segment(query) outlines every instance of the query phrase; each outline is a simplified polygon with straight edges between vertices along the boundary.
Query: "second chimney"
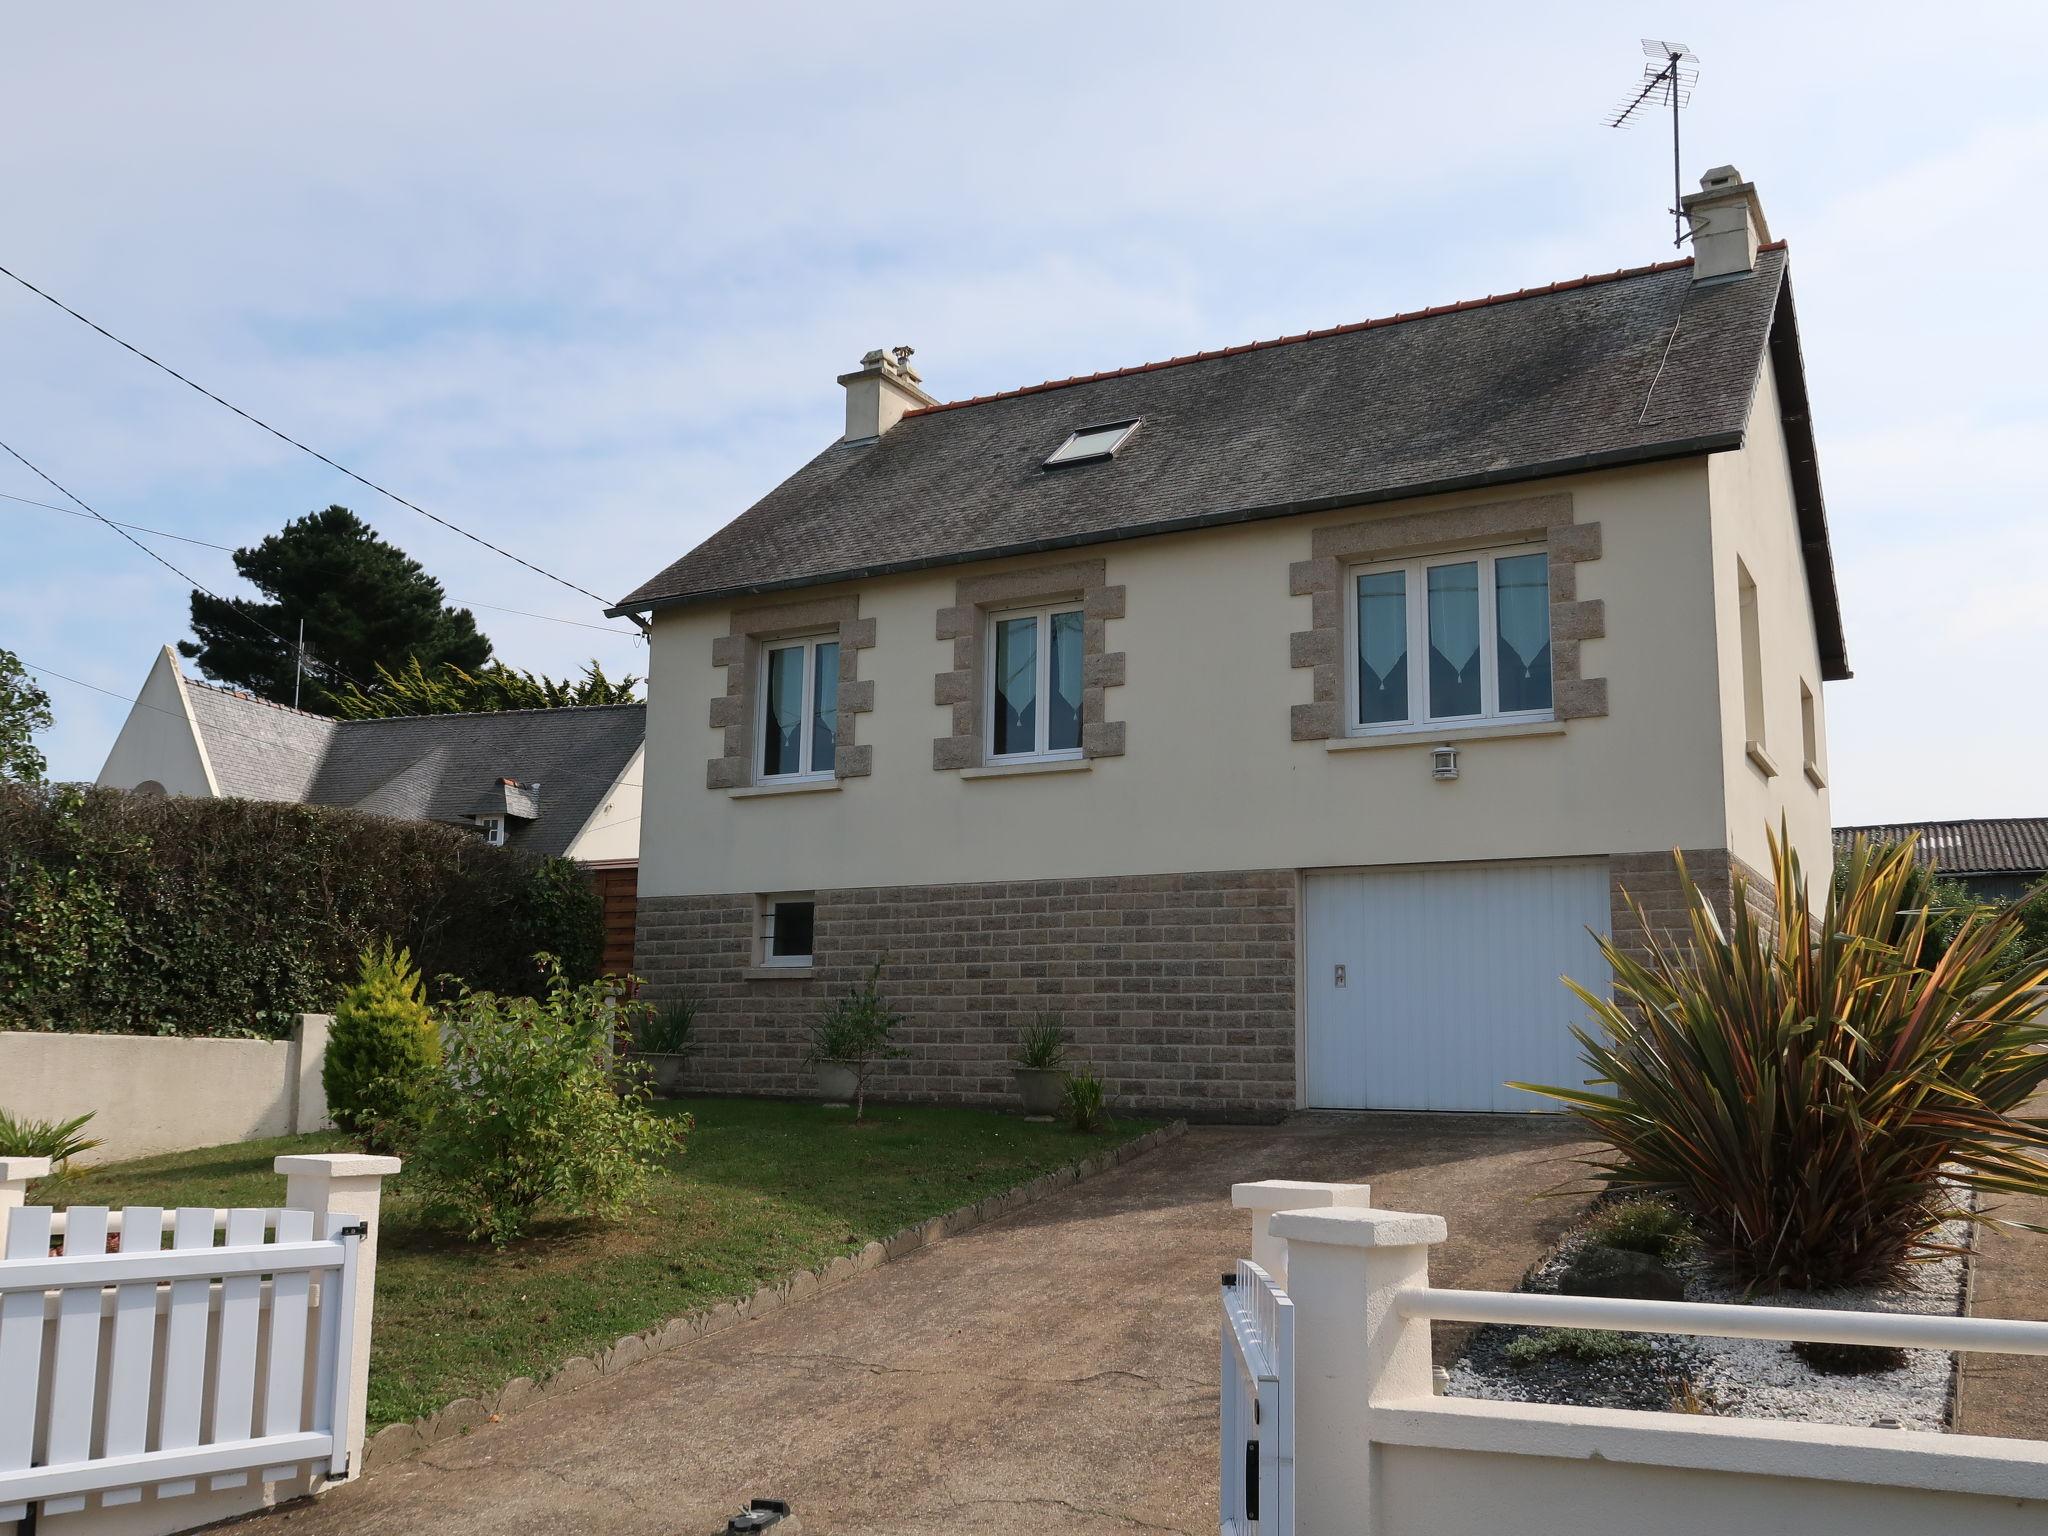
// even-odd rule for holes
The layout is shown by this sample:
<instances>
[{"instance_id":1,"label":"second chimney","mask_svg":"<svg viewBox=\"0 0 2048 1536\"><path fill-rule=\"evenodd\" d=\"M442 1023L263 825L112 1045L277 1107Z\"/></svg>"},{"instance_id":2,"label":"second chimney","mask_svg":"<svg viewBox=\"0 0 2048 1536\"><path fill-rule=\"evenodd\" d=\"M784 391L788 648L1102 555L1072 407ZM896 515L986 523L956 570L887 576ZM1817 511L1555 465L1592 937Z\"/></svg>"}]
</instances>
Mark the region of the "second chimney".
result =
<instances>
[{"instance_id":1,"label":"second chimney","mask_svg":"<svg viewBox=\"0 0 2048 1536\"><path fill-rule=\"evenodd\" d=\"M837 381L846 389L846 421L843 442L850 443L872 442L892 427L910 410L938 402L921 388L921 377L908 363L914 349L907 346L873 350L863 356L860 369L840 376Z\"/></svg>"},{"instance_id":2,"label":"second chimney","mask_svg":"<svg viewBox=\"0 0 2048 1536\"><path fill-rule=\"evenodd\" d=\"M1695 258L1694 281L1702 281L1753 272L1758 247L1771 239L1754 185L1743 180L1734 166L1726 165L1709 170L1701 179L1701 191L1683 196L1682 209L1690 224Z\"/></svg>"}]
</instances>

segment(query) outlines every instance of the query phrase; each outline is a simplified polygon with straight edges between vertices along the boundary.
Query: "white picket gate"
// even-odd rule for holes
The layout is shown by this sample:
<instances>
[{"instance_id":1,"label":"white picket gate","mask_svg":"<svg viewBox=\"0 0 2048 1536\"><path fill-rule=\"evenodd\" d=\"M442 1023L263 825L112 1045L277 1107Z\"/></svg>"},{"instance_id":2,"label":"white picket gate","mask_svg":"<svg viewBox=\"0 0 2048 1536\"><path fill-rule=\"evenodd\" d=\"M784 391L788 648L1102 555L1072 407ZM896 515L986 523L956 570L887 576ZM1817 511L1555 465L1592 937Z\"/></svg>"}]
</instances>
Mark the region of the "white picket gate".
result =
<instances>
[{"instance_id":1,"label":"white picket gate","mask_svg":"<svg viewBox=\"0 0 2048 1536\"><path fill-rule=\"evenodd\" d=\"M1259 1264L1240 1259L1234 1273L1222 1277L1220 1530L1223 1536L1293 1536L1294 1426L1294 1313L1292 1301Z\"/></svg>"},{"instance_id":2,"label":"white picket gate","mask_svg":"<svg viewBox=\"0 0 2048 1536\"><path fill-rule=\"evenodd\" d=\"M160 1500L213 1490L284 1481L308 1470L336 1478L348 1472L358 1252L364 1224L340 1213L317 1218L312 1210L107 1208L21 1206L5 1213L5 1254L0 1259L0 1523L23 1519L33 1502L48 1516L76 1512L97 1491L104 1506L135 1503L150 1486ZM53 1231L62 1235L62 1256L49 1256ZM109 1232L120 1234L119 1252L107 1252Z\"/></svg>"}]
</instances>

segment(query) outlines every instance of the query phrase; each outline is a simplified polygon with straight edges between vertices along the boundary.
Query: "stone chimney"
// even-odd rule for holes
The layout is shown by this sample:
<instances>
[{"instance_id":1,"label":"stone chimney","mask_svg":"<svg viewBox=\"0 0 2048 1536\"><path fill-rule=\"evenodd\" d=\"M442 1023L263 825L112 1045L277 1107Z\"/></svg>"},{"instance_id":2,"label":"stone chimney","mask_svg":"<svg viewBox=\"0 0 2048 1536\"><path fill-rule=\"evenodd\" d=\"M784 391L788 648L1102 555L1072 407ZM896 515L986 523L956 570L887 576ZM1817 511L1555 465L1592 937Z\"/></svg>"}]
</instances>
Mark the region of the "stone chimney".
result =
<instances>
[{"instance_id":1,"label":"stone chimney","mask_svg":"<svg viewBox=\"0 0 2048 1536\"><path fill-rule=\"evenodd\" d=\"M896 424L907 411L938 402L921 388L920 375L909 365L913 348L901 346L867 352L858 370L840 376L837 382L846 389L846 422L843 442L852 443L872 442Z\"/></svg>"},{"instance_id":2,"label":"stone chimney","mask_svg":"<svg viewBox=\"0 0 2048 1536\"><path fill-rule=\"evenodd\" d=\"M1694 281L1736 276L1753 271L1758 247L1771 239L1754 185L1743 180L1734 166L1723 165L1708 171L1701 179L1701 191L1683 196L1682 209L1691 226L1695 262Z\"/></svg>"}]
</instances>

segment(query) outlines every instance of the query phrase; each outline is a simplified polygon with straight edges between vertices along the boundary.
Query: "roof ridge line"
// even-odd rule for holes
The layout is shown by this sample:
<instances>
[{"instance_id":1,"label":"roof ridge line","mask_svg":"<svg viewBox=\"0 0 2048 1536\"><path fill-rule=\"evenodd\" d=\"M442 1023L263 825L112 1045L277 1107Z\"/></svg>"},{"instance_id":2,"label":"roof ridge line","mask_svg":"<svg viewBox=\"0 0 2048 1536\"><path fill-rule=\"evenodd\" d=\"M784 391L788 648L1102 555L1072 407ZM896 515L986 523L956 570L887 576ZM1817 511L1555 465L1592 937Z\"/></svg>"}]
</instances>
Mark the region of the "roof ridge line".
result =
<instances>
[{"instance_id":1,"label":"roof ridge line","mask_svg":"<svg viewBox=\"0 0 2048 1536\"><path fill-rule=\"evenodd\" d=\"M1979 817L1946 818L1929 820L1883 821L1875 823L1845 824L1831 829L1834 833L1852 832L1894 827L1929 827L2048 822L2048 816L2031 816Z\"/></svg>"},{"instance_id":2,"label":"roof ridge line","mask_svg":"<svg viewBox=\"0 0 2048 1536\"><path fill-rule=\"evenodd\" d=\"M326 716L265 698L229 684L216 683L205 679L186 676L181 673L179 679L188 686L200 688L218 695L255 703L278 711L333 724L340 723L339 718Z\"/></svg>"},{"instance_id":3,"label":"roof ridge line","mask_svg":"<svg viewBox=\"0 0 2048 1536\"><path fill-rule=\"evenodd\" d=\"M459 718L472 719L498 716L637 708L645 708L648 700L636 699L612 703L553 706L539 706L497 710L458 710L394 716L334 717L336 725L357 725L403 720L422 720Z\"/></svg>"},{"instance_id":4,"label":"roof ridge line","mask_svg":"<svg viewBox=\"0 0 2048 1536\"><path fill-rule=\"evenodd\" d=\"M1445 304L1174 357L1168 359L1064 378L907 410L902 419L932 415L997 401L1018 398L1083 384L1155 372L1185 365L1477 309L1660 273L1692 265L1695 258L1688 256L1661 262L1557 281L1549 284ZM1759 252L1785 250L1788 242L1782 239L1759 244Z\"/></svg>"}]
</instances>

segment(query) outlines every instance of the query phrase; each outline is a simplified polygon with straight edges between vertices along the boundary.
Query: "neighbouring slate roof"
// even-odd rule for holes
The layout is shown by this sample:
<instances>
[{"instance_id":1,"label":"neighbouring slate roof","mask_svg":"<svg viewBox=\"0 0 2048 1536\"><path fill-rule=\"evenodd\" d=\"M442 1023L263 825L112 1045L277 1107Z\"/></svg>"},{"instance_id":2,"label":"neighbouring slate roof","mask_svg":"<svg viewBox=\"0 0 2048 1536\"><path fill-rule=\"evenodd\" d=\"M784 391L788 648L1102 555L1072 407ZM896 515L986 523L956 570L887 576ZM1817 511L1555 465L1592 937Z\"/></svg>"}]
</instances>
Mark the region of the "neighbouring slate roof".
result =
<instances>
[{"instance_id":1,"label":"neighbouring slate roof","mask_svg":"<svg viewBox=\"0 0 2048 1536\"><path fill-rule=\"evenodd\" d=\"M645 703L343 721L303 713L187 678L188 693L223 795L347 807L398 818L468 824L487 799L504 809L516 796L507 842L543 853L564 853L645 738ZM519 782L509 793L500 782L508 777Z\"/></svg>"},{"instance_id":2,"label":"neighbouring slate roof","mask_svg":"<svg viewBox=\"0 0 2048 1536\"><path fill-rule=\"evenodd\" d=\"M338 721L295 710L239 692L187 678L185 691L222 795L270 801L304 801L336 732Z\"/></svg>"},{"instance_id":3,"label":"neighbouring slate roof","mask_svg":"<svg viewBox=\"0 0 2048 1536\"><path fill-rule=\"evenodd\" d=\"M1804 397L1792 324L1783 245L1765 248L1751 277L1695 285L1690 259L913 411L877 441L833 444L747 511L615 605L614 614L978 559L1739 447L1767 346L1778 374L1795 461L1812 467ZM1816 471L1801 528L1828 676L1847 676ZM1048 471L1042 463L1075 428L1134 417L1143 424L1113 459Z\"/></svg>"},{"instance_id":4,"label":"neighbouring slate roof","mask_svg":"<svg viewBox=\"0 0 2048 1536\"><path fill-rule=\"evenodd\" d=\"M1834 828L1837 848L1848 848L1859 835L1873 842L1895 842L1917 833L1916 853L1920 862L1937 866L1944 874L2048 874L2048 817L1877 824Z\"/></svg>"}]
</instances>

